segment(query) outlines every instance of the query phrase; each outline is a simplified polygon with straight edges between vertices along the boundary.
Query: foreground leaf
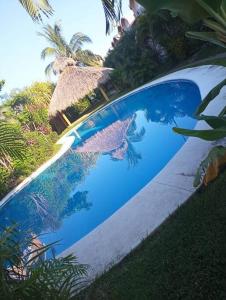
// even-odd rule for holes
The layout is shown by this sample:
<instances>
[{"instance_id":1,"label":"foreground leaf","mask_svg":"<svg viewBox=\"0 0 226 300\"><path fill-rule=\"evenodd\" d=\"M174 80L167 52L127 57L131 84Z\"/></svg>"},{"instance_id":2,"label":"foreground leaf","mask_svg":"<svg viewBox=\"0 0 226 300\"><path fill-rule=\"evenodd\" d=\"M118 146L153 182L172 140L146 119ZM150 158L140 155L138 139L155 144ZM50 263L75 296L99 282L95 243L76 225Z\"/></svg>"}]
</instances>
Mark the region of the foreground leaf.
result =
<instances>
[{"instance_id":1,"label":"foreground leaf","mask_svg":"<svg viewBox=\"0 0 226 300\"><path fill-rule=\"evenodd\" d=\"M226 138L226 127L219 128L215 129L205 130L191 130L187 129L177 128L174 127L173 129L175 133L181 134L186 136L190 136L195 137L209 141L212 141L224 138L225 136Z\"/></svg>"},{"instance_id":2,"label":"foreground leaf","mask_svg":"<svg viewBox=\"0 0 226 300\"><path fill-rule=\"evenodd\" d=\"M196 116L197 115L201 114L212 100L217 97L221 90L226 84L226 79L225 79L222 81L212 89L204 99L201 104L198 108L196 112Z\"/></svg>"},{"instance_id":3,"label":"foreground leaf","mask_svg":"<svg viewBox=\"0 0 226 300\"><path fill-rule=\"evenodd\" d=\"M137 2L144 6L147 11L151 14L154 14L160 10L165 9L170 11L173 15L177 15L179 16L185 21L191 24L196 22L207 16L208 14L205 9L204 9L198 4L196 0L160 0L138 0Z\"/></svg>"},{"instance_id":4,"label":"foreground leaf","mask_svg":"<svg viewBox=\"0 0 226 300\"><path fill-rule=\"evenodd\" d=\"M220 41L218 36L217 33L213 32L190 32L190 31L186 33L186 37L187 37L204 41L214 44L221 47L226 48L226 44Z\"/></svg>"},{"instance_id":5,"label":"foreground leaf","mask_svg":"<svg viewBox=\"0 0 226 300\"><path fill-rule=\"evenodd\" d=\"M198 120L201 120L206 121L207 124L214 129L225 127L226 127L226 118L223 116L210 116L200 115L202 116L198 117Z\"/></svg>"}]
</instances>

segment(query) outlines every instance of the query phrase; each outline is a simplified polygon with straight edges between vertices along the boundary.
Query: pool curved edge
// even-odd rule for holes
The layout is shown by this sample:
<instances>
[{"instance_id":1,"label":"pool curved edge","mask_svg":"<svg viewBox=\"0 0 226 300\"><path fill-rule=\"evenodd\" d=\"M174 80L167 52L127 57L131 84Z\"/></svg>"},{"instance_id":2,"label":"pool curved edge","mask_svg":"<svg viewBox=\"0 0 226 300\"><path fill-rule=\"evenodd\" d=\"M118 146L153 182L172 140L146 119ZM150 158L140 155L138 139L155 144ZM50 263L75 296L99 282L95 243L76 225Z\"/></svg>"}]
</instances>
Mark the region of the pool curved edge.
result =
<instances>
[{"instance_id":1,"label":"pool curved edge","mask_svg":"<svg viewBox=\"0 0 226 300\"><path fill-rule=\"evenodd\" d=\"M64 256L73 253L77 256L80 262L90 265L89 274L90 280L99 275L121 260L145 238L150 234L171 214L192 195L194 191L193 184L194 175L200 162L207 154L213 143L194 138L189 138L183 146L161 171L142 189L110 217L83 238L61 253L60 256ZM203 66L199 67L186 69L173 73L151 82L135 90L136 91L169 80L192 80L199 88L202 100L212 88L226 77L226 68L217 66ZM205 111L205 114L217 115L226 104L226 91L224 88L220 94L210 104ZM208 125L200 120L194 129L207 129Z\"/></svg>"}]
</instances>

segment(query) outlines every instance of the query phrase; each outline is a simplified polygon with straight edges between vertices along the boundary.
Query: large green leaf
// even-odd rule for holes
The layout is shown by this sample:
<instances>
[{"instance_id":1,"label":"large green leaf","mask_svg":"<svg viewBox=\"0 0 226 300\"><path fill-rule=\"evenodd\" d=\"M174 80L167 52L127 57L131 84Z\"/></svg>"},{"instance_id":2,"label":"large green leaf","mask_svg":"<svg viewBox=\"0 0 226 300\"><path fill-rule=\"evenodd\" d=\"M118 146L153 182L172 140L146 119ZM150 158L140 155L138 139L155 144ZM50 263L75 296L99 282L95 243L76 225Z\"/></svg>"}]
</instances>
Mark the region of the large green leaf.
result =
<instances>
[{"instance_id":1,"label":"large green leaf","mask_svg":"<svg viewBox=\"0 0 226 300\"><path fill-rule=\"evenodd\" d=\"M225 79L222 81L216 86L212 89L204 99L201 104L198 108L196 112L196 115L198 115L203 112L210 102L216 97L217 97L221 90L226 84L226 79Z\"/></svg>"},{"instance_id":2,"label":"large green leaf","mask_svg":"<svg viewBox=\"0 0 226 300\"><path fill-rule=\"evenodd\" d=\"M226 0L222 0L222 3L220 9L221 14L226 20Z\"/></svg>"},{"instance_id":3,"label":"large green leaf","mask_svg":"<svg viewBox=\"0 0 226 300\"><path fill-rule=\"evenodd\" d=\"M207 130L193 130L178 128L173 128L174 132L187 136L197 137L198 138L210 141L212 141L224 138L226 137L226 127L224 127L220 128Z\"/></svg>"},{"instance_id":4,"label":"large green leaf","mask_svg":"<svg viewBox=\"0 0 226 300\"><path fill-rule=\"evenodd\" d=\"M217 33L213 32L187 32L186 35L187 37L204 41L214 44L221 47L226 48L226 44L225 44L219 40Z\"/></svg>"},{"instance_id":5,"label":"large green leaf","mask_svg":"<svg viewBox=\"0 0 226 300\"><path fill-rule=\"evenodd\" d=\"M217 0L211 1L213 3L208 3L208 1L200 0L196 0L196 1L208 14L208 16L213 17L217 22L225 27L226 26L226 22L225 19L221 16L219 12L220 12L221 4L222 1L215 1ZM215 5L212 4L216 3L215 4Z\"/></svg>"},{"instance_id":6,"label":"large green leaf","mask_svg":"<svg viewBox=\"0 0 226 300\"><path fill-rule=\"evenodd\" d=\"M199 120L203 120L207 122L208 125L214 129L225 127L226 127L226 118L221 116L210 116L200 115L202 116L198 117Z\"/></svg>"},{"instance_id":7,"label":"large green leaf","mask_svg":"<svg viewBox=\"0 0 226 300\"><path fill-rule=\"evenodd\" d=\"M205 19L204 22L205 25L209 28L213 30L222 34L226 35L226 27L224 26L223 26L217 22L210 19Z\"/></svg>"},{"instance_id":8,"label":"large green leaf","mask_svg":"<svg viewBox=\"0 0 226 300\"><path fill-rule=\"evenodd\" d=\"M180 16L182 19L190 23L194 23L210 15L209 14L203 7L201 7L197 0L142 0L138 0L139 3L144 6L147 11L152 14L156 13L157 12L162 9L166 9L170 11L172 14ZM213 10L218 11L221 4L221 0L205 0L205 3L209 5Z\"/></svg>"},{"instance_id":9,"label":"large green leaf","mask_svg":"<svg viewBox=\"0 0 226 300\"><path fill-rule=\"evenodd\" d=\"M219 115L219 117L226 117L226 105L222 110Z\"/></svg>"}]
</instances>

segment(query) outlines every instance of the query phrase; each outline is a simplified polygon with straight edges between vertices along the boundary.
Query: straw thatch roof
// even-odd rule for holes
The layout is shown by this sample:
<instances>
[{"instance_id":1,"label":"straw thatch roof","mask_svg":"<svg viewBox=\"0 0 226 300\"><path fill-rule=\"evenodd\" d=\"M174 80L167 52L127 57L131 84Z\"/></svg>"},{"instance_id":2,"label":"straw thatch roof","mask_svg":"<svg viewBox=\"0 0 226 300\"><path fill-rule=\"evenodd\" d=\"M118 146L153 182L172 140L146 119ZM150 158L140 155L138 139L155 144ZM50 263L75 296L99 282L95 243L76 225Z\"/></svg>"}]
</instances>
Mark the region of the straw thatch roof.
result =
<instances>
[{"instance_id":1,"label":"straw thatch roof","mask_svg":"<svg viewBox=\"0 0 226 300\"><path fill-rule=\"evenodd\" d=\"M60 56L61 57L57 57L54 62L53 67L54 72L58 74L58 73L62 73L64 69L68 66L75 66L76 64L75 60L71 58L68 58Z\"/></svg>"},{"instance_id":2,"label":"straw thatch roof","mask_svg":"<svg viewBox=\"0 0 226 300\"><path fill-rule=\"evenodd\" d=\"M123 159L127 150L128 146L126 136L127 138L127 132L134 118L130 117L124 120L119 120L113 123L86 140L83 144L76 149L76 152L83 153L92 152L97 153L103 153L105 154L110 153L113 158L121 160Z\"/></svg>"},{"instance_id":3,"label":"straw thatch roof","mask_svg":"<svg viewBox=\"0 0 226 300\"><path fill-rule=\"evenodd\" d=\"M71 59L64 60L63 58L60 62L58 59L54 65L54 69L60 73L58 80L57 85L55 89L49 106L49 115L54 116L58 111L62 111L84 97L91 92L101 84L102 84L109 80L109 75L112 70L108 68L94 67L82 67L76 66L74 61Z\"/></svg>"}]
</instances>

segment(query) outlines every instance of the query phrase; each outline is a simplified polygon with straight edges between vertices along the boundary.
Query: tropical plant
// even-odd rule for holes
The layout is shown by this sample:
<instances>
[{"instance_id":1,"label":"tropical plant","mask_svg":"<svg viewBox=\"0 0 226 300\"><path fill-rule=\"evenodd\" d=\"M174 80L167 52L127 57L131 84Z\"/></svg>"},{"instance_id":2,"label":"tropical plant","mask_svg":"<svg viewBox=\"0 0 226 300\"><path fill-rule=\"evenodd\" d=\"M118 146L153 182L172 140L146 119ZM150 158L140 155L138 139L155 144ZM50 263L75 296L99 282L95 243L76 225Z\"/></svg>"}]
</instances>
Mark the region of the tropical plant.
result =
<instances>
[{"instance_id":1,"label":"tropical plant","mask_svg":"<svg viewBox=\"0 0 226 300\"><path fill-rule=\"evenodd\" d=\"M63 299L71 299L86 283L85 279L87 272L87 266L78 263L76 256L70 255L56 259L53 254L50 259L45 258L47 250L51 255L51 251L52 244L44 246L38 238L38 237L31 233L24 234L22 240L16 226L12 226L1 230L0 239L0 273L1 277L0 282L0 295L1 299Z\"/></svg>"},{"instance_id":2,"label":"tropical plant","mask_svg":"<svg viewBox=\"0 0 226 300\"><path fill-rule=\"evenodd\" d=\"M4 87L5 81L4 80L0 80L0 90L1 92L3 85Z\"/></svg>"},{"instance_id":3,"label":"tropical plant","mask_svg":"<svg viewBox=\"0 0 226 300\"><path fill-rule=\"evenodd\" d=\"M226 137L226 105L223 109L218 116L207 116L202 114L211 101L212 101L218 96L221 91L221 90L226 84L226 79L225 79L212 89L204 99L201 104L198 108L195 115L198 120L201 120L206 122L212 129L202 130L191 130L179 128L173 128L173 130L177 133L185 135L197 137L205 140L212 141L221 139L225 137Z\"/></svg>"},{"instance_id":4,"label":"tropical plant","mask_svg":"<svg viewBox=\"0 0 226 300\"><path fill-rule=\"evenodd\" d=\"M0 173L0 197L4 196L7 191L11 189L43 163L48 157L52 156L55 150L55 143L57 139L57 134L53 132L49 123L48 114L48 104L53 93L54 85L48 82L36 82L30 86L14 94L12 94L10 98L4 102L0 108L5 121L0 121L2 128L2 133L6 134L6 129L10 130L10 134L7 135L7 143L0 136L0 144L4 149L11 147L13 151L12 156L7 153L7 155L1 156ZM14 152L19 150L19 156L14 155ZM24 159L21 159L23 155Z\"/></svg>"},{"instance_id":5,"label":"tropical plant","mask_svg":"<svg viewBox=\"0 0 226 300\"><path fill-rule=\"evenodd\" d=\"M210 127L210 129L202 130L191 130L180 128L173 128L174 131L179 134L196 137L209 141L213 141L222 139L226 137L226 105L223 109L218 116L207 116L202 114L211 101L212 101L217 97L221 90L226 84L226 78L210 91L196 111L196 116L198 120L205 121ZM206 159L202 162L199 168L194 182L194 186L199 186L202 177L204 183L207 184L211 179L216 177L222 166L226 164L225 156L226 148L222 147L219 148L215 147L210 152Z\"/></svg>"},{"instance_id":6,"label":"tropical plant","mask_svg":"<svg viewBox=\"0 0 226 300\"><path fill-rule=\"evenodd\" d=\"M101 0L103 7L105 16L106 24L106 33L109 33L111 28L111 24L115 22L117 23L120 21L122 9L122 0Z\"/></svg>"},{"instance_id":7,"label":"tropical plant","mask_svg":"<svg viewBox=\"0 0 226 300\"><path fill-rule=\"evenodd\" d=\"M16 129L15 126L8 124L4 122L0 122L0 165L6 168L6 169L10 168L11 164L11 160L12 158L17 159L22 159L24 158L24 154L23 152L25 147L22 139L22 135L20 134L19 130Z\"/></svg>"},{"instance_id":8,"label":"tropical plant","mask_svg":"<svg viewBox=\"0 0 226 300\"><path fill-rule=\"evenodd\" d=\"M206 27L210 29L210 31L206 32L188 32L187 35L189 37L205 41L215 44L218 46L226 48L226 1L222 0L218 9L214 9L204 1L202 0L197 0L198 4L205 10L208 15L206 18L204 18L203 22Z\"/></svg>"},{"instance_id":9,"label":"tropical plant","mask_svg":"<svg viewBox=\"0 0 226 300\"><path fill-rule=\"evenodd\" d=\"M101 61L101 57L98 55L96 55L90 51L86 50L82 50L84 43L92 43L91 39L86 35L80 32L75 33L71 38L69 43L67 43L63 35L61 26L57 22L53 26L47 25L43 27L43 32L39 32L38 34L46 39L50 43L51 47L47 47L41 51L41 59L45 59L48 57L54 57L55 59L59 57L65 57L72 58L76 63L81 64L87 65L89 66L100 65ZM48 76L52 70L55 74L54 65L54 60L46 67L45 72Z\"/></svg>"},{"instance_id":10,"label":"tropical plant","mask_svg":"<svg viewBox=\"0 0 226 300\"><path fill-rule=\"evenodd\" d=\"M103 65L114 69L111 75L112 80L119 89L126 90L139 86L149 81L163 72L170 70L185 59L192 56L200 47L204 43L191 40L185 37L185 33L194 27L189 26L179 18L174 18L167 12L165 11L151 18L145 14L139 17L131 29L124 34L113 49L109 51Z\"/></svg>"},{"instance_id":11,"label":"tropical plant","mask_svg":"<svg viewBox=\"0 0 226 300\"><path fill-rule=\"evenodd\" d=\"M42 15L49 16L53 14L53 9L50 4L48 0L18 0L20 3L31 17L33 21L39 22L41 21L42 23ZM121 21L120 20L121 12L121 0L100 0L103 6L104 14L105 14L106 26L106 33L109 33L111 26L112 23Z\"/></svg>"},{"instance_id":12,"label":"tropical plant","mask_svg":"<svg viewBox=\"0 0 226 300\"><path fill-rule=\"evenodd\" d=\"M37 22L42 21L42 15L48 16L53 14L53 10L48 0L19 0L19 2L27 12L30 16L32 19L32 20Z\"/></svg>"},{"instance_id":13,"label":"tropical plant","mask_svg":"<svg viewBox=\"0 0 226 300\"><path fill-rule=\"evenodd\" d=\"M199 0L162 0L161 1L155 0L137 0L137 2L144 6L147 11L152 15L152 14L156 14L159 10L166 9L164 10L169 10L173 16L178 16L189 23L193 23L198 21L202 19L202 18L206 16L206 12L200 7L198 2ZM207 2L211 2L214 6L220 1L217 0L215 1L207 0Z\"/></svg>"}]
</instances>

